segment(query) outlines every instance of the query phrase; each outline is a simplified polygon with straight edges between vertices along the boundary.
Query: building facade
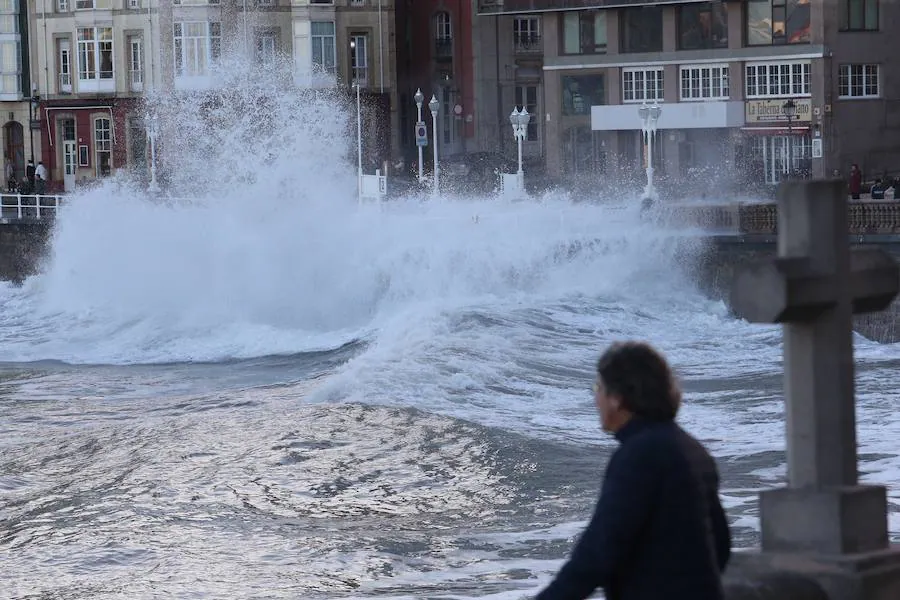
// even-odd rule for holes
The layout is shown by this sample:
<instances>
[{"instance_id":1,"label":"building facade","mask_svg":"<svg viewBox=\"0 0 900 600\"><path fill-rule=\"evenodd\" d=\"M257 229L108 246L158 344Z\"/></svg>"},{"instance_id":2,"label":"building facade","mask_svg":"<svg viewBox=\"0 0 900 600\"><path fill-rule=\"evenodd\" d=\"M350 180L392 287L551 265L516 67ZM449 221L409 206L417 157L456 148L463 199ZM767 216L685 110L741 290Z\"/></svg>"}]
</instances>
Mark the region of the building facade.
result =
<instances>
[{"instance_id":1,"label":"building facade","mask_svg":"<svg viewBox=\"0 0 900 600\"><path fill-rule=\"evenodd\" d=\"M440 156L452 156L477 151L475 118L478 113L473 75L474 56L472 43L473 3L469 0L398 0L396 11L398 37L397 60L401 132L400 138L406 164L415 162L416 149L414 133L418 112L414 97L419 88L425 97L422 109L422 118L430 132L432 126L432 117L427 106L433 95L439 104L437 136L430 134L429 143L436 137Z\"/></svg>"},{"instance_id":2,"label":"building facade","mask_svg":"<svg viewBox=\"0 0 900 600\"><path fill-rule=\"evenodd\" d=\"M0 106L5 118L2 133L4 171L8 165L17 181L21 181L25 173L26 162L35 152L40 136L35 127L38 122L33 116L38 100L33 100L34 92L32 72L29 68L30 35L28 2L24 0L1 0L0 5ZM7 187L5 174L3 188Z\"/></svg>"},{"instance_id":3,"label":"building facade","mask_svg":"<svg viewBox=\"0 0 900 600\"><path fill-rule=\"evenodd\" d=\"M896 126L892 108L900 90L888 75L894 68L887 39L900 14L900 3L872 0L719 0L715 1L563 0L479 0L477 20L492 21L499 34L496 66L483 67L497 74L497 105L526 104L532 114L531 153L541 153L549 173L562 178L627 181L641 178L647 155L638 107L656 103L662 108L653 150L653 166L672 181L726 179L740 186L758 182L774 184L787 176L823 176L846 171L850 163L858 163L865 173L900 171L900 156L889 130ZM490 84L479 89L490 94Z\"/></svg>"},{"instance_id":4,"label":"building facade","mask_svg":"<svg viewBox=\"0 0 900 600\"><path fill-rule=\"evenodd\" d=\"M389 157L395 145L389 132L397 131L392 0L38 0L30 2L31 72L36 73L34 91L40 98L41 157L48 169L53 188L71 190L80 182L105 177L122 168L146 170L149 156L144 121L146 97L150 94L173 95L215 91L219 85L216 71L225 56L238 55L261 66L288 57L294 75L292 85L299 87L346 87L349 81L360 85L368 105L377 107L370 119L384 130L376 162Z\"/></svg>"}]
</instances>

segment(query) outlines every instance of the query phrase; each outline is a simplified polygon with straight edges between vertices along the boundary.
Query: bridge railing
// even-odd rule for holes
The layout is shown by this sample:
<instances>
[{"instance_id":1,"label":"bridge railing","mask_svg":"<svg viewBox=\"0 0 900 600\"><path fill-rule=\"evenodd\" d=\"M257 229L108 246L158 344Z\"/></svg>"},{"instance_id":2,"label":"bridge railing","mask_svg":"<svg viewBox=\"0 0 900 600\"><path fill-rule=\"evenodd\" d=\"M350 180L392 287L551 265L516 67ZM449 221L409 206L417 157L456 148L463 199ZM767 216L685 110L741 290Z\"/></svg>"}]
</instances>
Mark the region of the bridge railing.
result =
<instances>
[{"instance_id":1,"label":"bridge railing","mask_svg":"<svg viewBox=\"0 0 900 600\"><path fill-rule=\"evenodd\" d=\"M0 218L7 220L35 220L54 218L63 200L63 196L55 195L33 195L11 194L0 194Z\"/></svg>"}]
</instances>

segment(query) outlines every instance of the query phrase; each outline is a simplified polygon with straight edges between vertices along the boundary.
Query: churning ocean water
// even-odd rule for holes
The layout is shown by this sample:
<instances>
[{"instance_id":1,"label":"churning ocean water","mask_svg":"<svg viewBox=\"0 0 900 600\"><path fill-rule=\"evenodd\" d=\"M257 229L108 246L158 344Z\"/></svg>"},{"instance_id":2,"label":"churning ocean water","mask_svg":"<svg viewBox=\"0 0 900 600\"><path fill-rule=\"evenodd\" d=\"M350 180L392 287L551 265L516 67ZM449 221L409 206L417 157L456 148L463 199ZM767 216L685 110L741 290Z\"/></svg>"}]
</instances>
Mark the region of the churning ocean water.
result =
<instances>
[{"instance_id":1,"label":"churning ocean water","mask_svg":"<svg viewBox=\"0 0 900 600\"><path fill-rule=\"evenodd\" d=\"M780 329L735 321L721 303L704 298L692 281L696 242L603 204L557 196L509 204L486 198L393 201L382 206L356 206L354 170L344 161L343 126L326 96L305 99L309 119L286 119L296 107L289 96L255 112L240 109L254 101L246 87L232 85L234 107L205 122L191 106L157 100L167 123L160 156L173 188L194 200L153 200L122 178L73 198L58 219L51 254L39 275L0 291L0 598L523 598L535 593L557 570L592 508L613 442L600 432L590 392L597 355L614 339L648 339L670 356L687 393L680 421L707 444L721 462L724 500L738 546L757 543L756 492L781 481L784 475ZM857 340L860 447L865 481L888 483L895 508L900 499L896 377L900 350L861 339ZM256 123L261 118L290 124L276 134Z\"/></svg>"}]
</instances>

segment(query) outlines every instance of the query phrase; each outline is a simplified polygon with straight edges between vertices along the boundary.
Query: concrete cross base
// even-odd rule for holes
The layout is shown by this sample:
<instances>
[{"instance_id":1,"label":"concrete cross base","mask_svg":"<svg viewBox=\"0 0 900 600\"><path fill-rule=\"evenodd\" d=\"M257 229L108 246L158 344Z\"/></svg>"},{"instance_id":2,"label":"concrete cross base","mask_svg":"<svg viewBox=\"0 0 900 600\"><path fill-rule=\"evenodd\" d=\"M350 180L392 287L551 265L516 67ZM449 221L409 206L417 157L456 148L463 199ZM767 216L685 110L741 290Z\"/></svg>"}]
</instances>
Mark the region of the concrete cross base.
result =
<instances>
[{"instance_id":1,"label":"concrete cross base","mask_svg":"<svg viewBox=\"0 0 900 600\"><path fill-rule=\"evenodd\" d=\"M808 552L830 554L852 554L884 550L889 546L886 490L883 486L857 485L825 488L782 488L764 491L760 495L760 518L762 526L762 551L767 552Z\"/></svg>"},{"instance_id":2,"label":"concrete cross base","mask_svg":"<svg viewBox=\"0 0 900 600\"><path fill-rule=\"evenodd\" d=\"M834 555L805 553L801 554L765 552L739 552L734 554L726 574L728 580L745 580L749 581L770 579L775 574L790 575L796 578L806 578L820 586L830 600L897 600L900 596L900 546L894 546L883 550L860 554ZM792 598L791 594L784 593L772 597Z\"/></svg>"}]
</instances>

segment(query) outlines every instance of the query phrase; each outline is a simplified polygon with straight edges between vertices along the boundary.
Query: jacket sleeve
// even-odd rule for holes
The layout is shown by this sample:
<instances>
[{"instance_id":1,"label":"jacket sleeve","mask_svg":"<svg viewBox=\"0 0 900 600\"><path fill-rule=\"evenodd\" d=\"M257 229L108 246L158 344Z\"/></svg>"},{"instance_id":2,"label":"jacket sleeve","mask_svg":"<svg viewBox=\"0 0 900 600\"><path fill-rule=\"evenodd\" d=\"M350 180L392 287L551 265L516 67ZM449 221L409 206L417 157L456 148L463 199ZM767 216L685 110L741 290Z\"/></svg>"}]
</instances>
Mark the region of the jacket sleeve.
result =
<instances>
[{"instance_id":1,"label":"jacket sleeve","mask_svg":"<svg viewBox=\"0 0 900 600\"><path fill-rule=\"evenodd\" d=\"M726 516L720 500L718 488L718 474L716 474L716 483L713 489L709 503L710 509L710 515L714 537L717 562L720 572L724 571L730 559L731 553L731 539L730 532Z\"/></svg>"},{"instance_id":2,"label":"jacket sleeve","mask_svg":"<svg viewBox=\"0 0 900 600\"><path fill-rule=\"evenodd\" d=\"M580 600L587 597L598 587L606 587L623 562L628 557L648 519L655 496L654 492L659 480L654 473L653 453L635 443L635 447L621 447L610 460L600 497L591 520L574 548L570 557L550 584L537 596L535 600Z\"/></svg>"}]
</instances>

